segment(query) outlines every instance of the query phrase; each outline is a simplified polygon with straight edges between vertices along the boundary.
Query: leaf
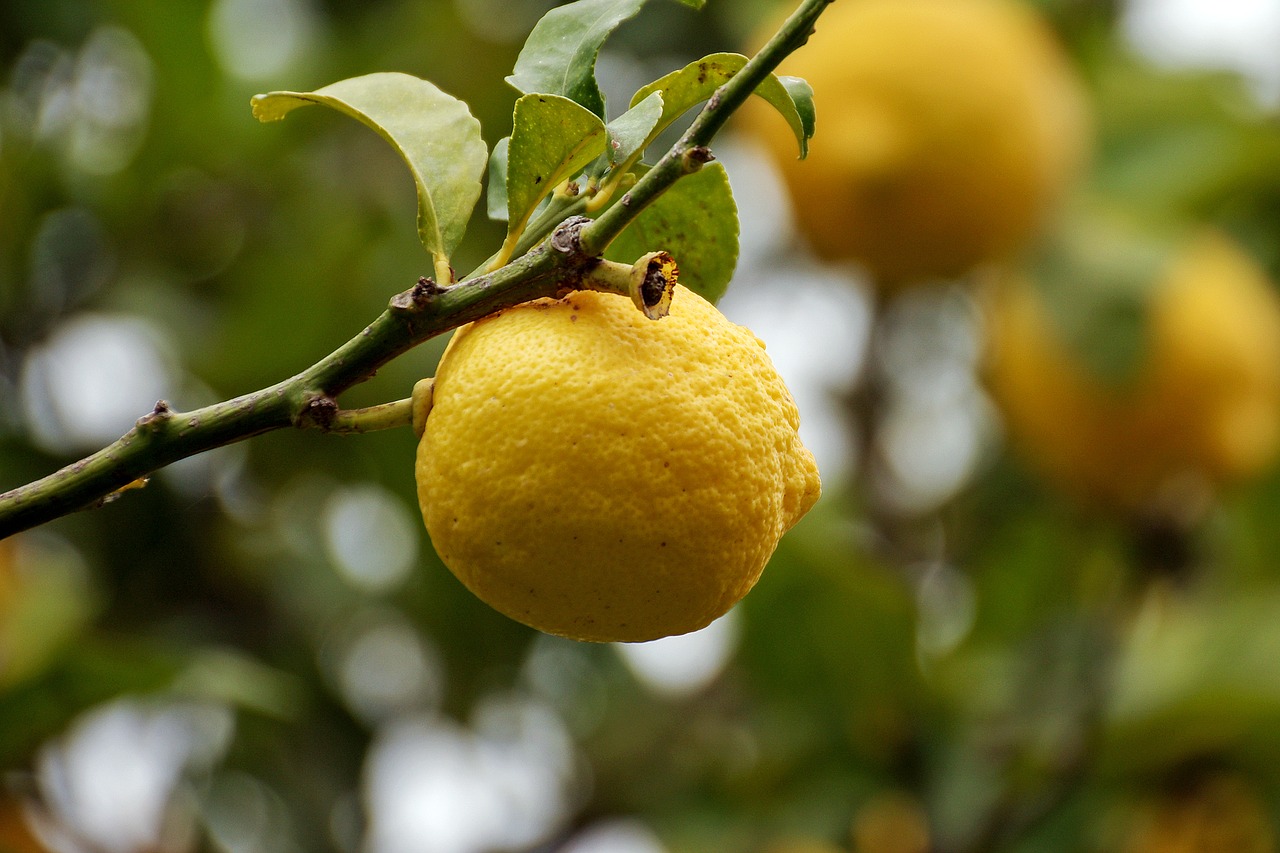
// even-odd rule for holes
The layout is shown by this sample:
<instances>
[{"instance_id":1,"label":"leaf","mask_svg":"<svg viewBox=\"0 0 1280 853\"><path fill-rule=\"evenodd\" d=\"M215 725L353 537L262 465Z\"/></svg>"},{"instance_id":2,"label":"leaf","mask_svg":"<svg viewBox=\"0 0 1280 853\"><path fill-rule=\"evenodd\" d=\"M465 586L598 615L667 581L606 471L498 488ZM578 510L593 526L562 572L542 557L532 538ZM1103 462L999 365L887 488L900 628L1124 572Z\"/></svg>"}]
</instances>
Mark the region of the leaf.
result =
<instances>
[{"instance_id":1,"label":"leaf","mask_svg":"<svg viewBox=\"0 0 1280 853\"><path fill-rule=\"evenodd\" d=\"M579 0L549 11L535 26L517 58L513 74L505 80L522 93L543 93L561 95L574 101L604 119L605 101L595 77L595 62L603 43L621 23L637 14L647 0Z\"/></svg>"},{"instance_id":2,"label":"leaf","mask_svg":"<svg viewBox=\"0 0 1280 853\"><path fill-rule=\"evenodd\" d=\"M595 115L568 98L546 94L532 94L521 97L515 104L513 131L507 154L508 165L507 186L509 234L518 234L537 206L559 183L574 176L604 151L607 137L604 123Z\"/></svg>"},{"instance_id":3,"label":"leaf","mask_svg":"<svg viewBox=\"0 0 1280 853\"><path fill-rule=\"evenodd\" d=\"M801 152L800 159L806 159L808 152L808 141L814 136L816 128L816 110L814 102L814 93L810 84L803 78L791 76L778 76L779 80L791 98L800 121L801 132L797 135Z\"/></svg>"},{"instance_id":4,"label":"leaf","mask_svg":"<svg viewBox=\"0 0 1280 853\"><path fill-rule=\"evenodd\" d=\"M747 57L732 53L718 53L706 56L641 88L632 98L633 107L654 92L662 92L664 101L663 115L651 133L649 142L690 108L710 98L718 88L729 80L747 64ZM796 135L802 158L807 155L808 141L814 131L814 115L811 89L800 78L786 78L794 82L789 85L775 75L771 75L753 91L780 112Z\"/></svg>"},{"instance_id":5,"label":"leaf","mask_svg":"<svg viewBox=\"0 0 1280 853\"><path fill-rule=\"evenodd\" d=\"M643 149L663 113L663 99L661 93L654 92L607 125L609 140L608 155L611 163L615 164L626 161L635 153Z\"/></svg>"},{"instance_id":6,"label":"leaf","mask_svg":"<svg viewBox=\"0 0 1280 853\"><path fill-rule=\"evenodd\" d=\"M640 214L605 251L605 258L631 264L647 252L663 249L673 255L680 269L680 283L714 303L724 294L734 271L738 255L738 214L725 170L721 163L713 163L678 181Z\"/></svg>"},{"instance_id":7,"label":"leaf","mask_svg":"<svg viewBox=\"0 0 1280 853\"><path fill-rule=\"evenodd\" d=\"M427 81L401 73L382 72L340 81L311 93L273 92L252 98L253 115L263 122L279 120L298 107L318 103L360 120L388 141L404 159L414 177L418 199L418 228L421 241L437 261L445 260L460 241L481 191L481 181L488 153L480 134L480 123L472 116L465 103L449 95Z\"/></svg>"},{"instance_id":8,"label":"leaf","mask_svg":"<svg viewBox=\"0 0 1280 853\"><path fill-rule=\"evenodd\" d=\"M509 135L500 140L495 146L489 161L487 192L487 213L490 219L497 221L508 221L508 199L507 190L508 168L508 149L510 141Z\"/></svg>"}]
</instances>

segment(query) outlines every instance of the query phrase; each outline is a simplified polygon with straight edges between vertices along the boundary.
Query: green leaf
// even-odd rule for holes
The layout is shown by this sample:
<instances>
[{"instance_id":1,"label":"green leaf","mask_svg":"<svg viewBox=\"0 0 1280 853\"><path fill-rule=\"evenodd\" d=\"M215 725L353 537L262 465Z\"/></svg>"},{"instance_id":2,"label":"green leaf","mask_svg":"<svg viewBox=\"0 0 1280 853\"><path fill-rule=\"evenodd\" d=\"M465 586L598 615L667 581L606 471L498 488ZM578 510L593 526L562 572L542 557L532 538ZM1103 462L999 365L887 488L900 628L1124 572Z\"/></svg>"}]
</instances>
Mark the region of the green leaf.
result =
<instances>
[{"instance_id":1,"label":"green leaf","mask_svg":"<svg viewBox=\"0 0 1280 853\"><path fill-rule=\"evenodd\" d=\"M738 215L726 172L721 163L712 163L693 174L680 179L639 215L606 250L605 258L630 264L649 251L665 250L674 257L680 269L680 283L714 303L724 294L735 268L739 250L738 235Z\"/></svg>"},{"instance_id":2,"label":"green leaf","mask_svg":"<svg viewBox=\"0 0 1280 853\"><path fill-rule=\"evenodd\" d=\"M515 104L513 132L508 150L507 195L508 201L509 235L518 234L541 201L561 182L574 176L605 151L607 134L604 123L595 115L568 98L546 94L530 94L520 98Z\"/></svg>"},{"instance_id":3,"label":"green leaf","mask_svg":"<svg viewBox=\"0 0 1280 853\"><path fill-rule=\"evenodd\" d=\"M507 193L509 136L500 140L495 146L489 161L487 192L487 213L490 219L497 221L508 221L508 197Z\"/></svg>"},{"instance_id":4,"label":"green leaf","mask_svg":"<svg viewBox=\"0 0 1280 853\"><path fill-rule=\"evenodd\" d=\"M747 64L747 57L732 53L717 53L702 58L643 87L634 95L631 103L633 107L655 92L662 92L664 101L663 115L650 135L650 141L690 108L710 98L718 88L729 80ZM776 108L795 133L802 157L807 156L808 142L814 131L814 114L811 88L799 78L789 78L790 84L775 75L770 75L753 92Z\"/></svg>"},{"instance_id":5,"label":"green leaf","mask_svg":"<svg viewBox=\"0 0 1280 853\"><path fill-rule=\"evenodd\" d=\"M797 134L801 152L800 159L806 159L808 152L808 142L814 135L816 128L816 112L813 89L804 78L790 76L778 76L779 80L790 96L800 122L801 132Z\"/></svg>"},{"instance_id":6,"label":"green leaf","mask_svg":"<svg viewBox=\"0 0 1280 853\"><path fill-rule=\"evenodd\" d=\"M604 119L605 101L597 83L594 69L597 56L606 39L621 23L637 14L647 0L580 0L549 11L535 26L517 58L513 74L505 80L522 93L543 93L561 95L574 101Z\"/></svg>"},{"instance_id":7,"label":"green leaf","mask_svg":"<svg viewBox=\"0 0 1280 853\"><path fill-rule=\"evenodd\" d=\"M463 102L447 94L429 82L402 73L384 72L343 80L310 93L274 92L252 98L253 114L263 122L279 120L298 107L318 103L360 120L388 141L404 159L414 177L418 197L418 229L422 243L437 261L437 270L460 241L479 196L488 152L480 134L480 125Z\"/></svg>"},{"instance_id":8,"label":"green leaf","mask_svg":"<svg viewBox=\"0 0 1280 853\"><path fill-rule=\"evenodd\" d=\"M607 152L611 163L615 164L626 161L635 153L642 150L663 114L663 99L661 93L655 91L619 117L608 123L609 145Z\"/></svg>"}]
</instances>

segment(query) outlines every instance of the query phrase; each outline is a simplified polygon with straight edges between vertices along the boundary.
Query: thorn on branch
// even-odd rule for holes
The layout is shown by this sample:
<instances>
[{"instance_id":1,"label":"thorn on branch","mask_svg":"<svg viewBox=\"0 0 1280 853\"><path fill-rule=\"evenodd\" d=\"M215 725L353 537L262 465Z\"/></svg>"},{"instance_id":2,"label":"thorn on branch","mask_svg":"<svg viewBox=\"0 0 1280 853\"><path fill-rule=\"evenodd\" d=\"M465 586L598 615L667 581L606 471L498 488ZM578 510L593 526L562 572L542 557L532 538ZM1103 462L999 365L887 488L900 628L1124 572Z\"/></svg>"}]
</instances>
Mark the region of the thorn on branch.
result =
<instances>
[{"instance_id":1,"label":"thorn on branch","mask_svg":"<svg viewBox=\"0 0 1280 853\"><path fill-rule=\"evenodd\" d=\"M390 302L391 309L399 312L418 313L427 308L433 298L444 292L444 288L440 287L433 279L425 276L419 278L417 282L413 287L394 296Z\"/></svg>"},{"instance_id":2,"label":"thorn on branch","mask_svg":"<svg viewBox=\"0 0 1280 853\"><path fill-rule=\"evenodd\" d=\"M691 174L697 172L706 164L716 159L709 147L700 145L687 149L683 154L681 160L681 169L684 174Z\"/></svg>"},{"instance_id":3,"label":"thorn on branch","mask_svg":"<svg viewBox=\"0 0 1280 853\"><path fill-rule=\"evenodd\" d=\"M592 220L584 216L572 216L567 219L556 229L551 238L550 245L557 252L567 255L575 255L582 253L581 240L581 233L584 227L590 224Z\"/></svg>"},{"instance_id":4,"label":"thorn on branch","mask_svg":"<svg viewBox=\"0 0 1280 853\"><path fill-rule=\"evenodd\" d=\"M162 426L172 418L174 413L169 403L163 399L157 401L153 410L136 421L135 426L140 432L151 434L158 432Z\"/></svg>"},{"instance_id":5,"label":"thorn on branch","mask_svg":"<svg viewBox=\"0 0 1280 853\"><path fill-rule=\"evenodd\" d=\"M307 400L295 420L295 426L302 428L314 427L323 431L330 428L339 410L338 402L328 395L316 394Z\"/></svg>"}]
</instances>

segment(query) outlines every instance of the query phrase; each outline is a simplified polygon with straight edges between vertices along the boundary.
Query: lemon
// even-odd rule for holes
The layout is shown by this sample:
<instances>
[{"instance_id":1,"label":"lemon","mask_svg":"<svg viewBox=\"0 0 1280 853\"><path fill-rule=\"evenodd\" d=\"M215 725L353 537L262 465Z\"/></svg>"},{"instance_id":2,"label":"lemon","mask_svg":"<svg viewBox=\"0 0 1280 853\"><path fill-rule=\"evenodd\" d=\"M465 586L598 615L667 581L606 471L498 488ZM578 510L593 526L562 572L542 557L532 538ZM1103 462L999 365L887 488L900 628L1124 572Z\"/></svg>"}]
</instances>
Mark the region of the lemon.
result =
<instances>
[{"instance_id":1,"label":"lemon","mask_svg":"<svg viewBox=\"0 0 1280 853\"><path fill-rule=\"evenodd\" d=\"M829 259L858 261L882 285L960 274L980 263L1005 256L1030 238L1076 176L1089 146L1090 123L1084 90L1049 30L1030 8L1013 0L850 0L834 4L823 13L809 42L784 62L779 72L804 77L814 88L818 128L807 161L795 160L795 144L783 123L758 104L749 110L749 127L766 141L792 195L799 224L817 253Z\"/></svg>"},{"instance_id":2,"label":"lemon","mask_svg":"<svg viewBox=\"0 0 1280 853\"><path fill-rule=\"evenodd\" d=\"M931 849L930 830L927 817L919 802L913 797L903 792L885 792L877 795L861 807L855 816L852 829L854 853L926 853Z\"/></svg>"},{"instance_id":3,"label":"lemon","mask_svg":"<svg viewBox=\"0 0 1280 853\"><path fill-rule=\"evenodd\" d=\"M814 460L798 439L798 410L758 339L691 291L677 285L668 317L650 321L626 297L586 291L518 306L458 330L441 359L416 461L418 495L428 532L442 561L477 597L514 619L548 633L592 641L641 641L697 630L725 612L753 586L781 536L813 505L821 489Z\"/></svg>"},{"instance_id":4,"label":"lemon","mask_svg":"<svg viewBox=\"0 0 1280 853\"><path fill-rule=\"evenodd\" d=\"M1188 790L1173 791L1143 804L1133 815L1122 849L1123 853L1170 853L1274 853L1276 845L1275 833L1267 804L1253 785L1239 776L1220 774L1197 782Z\"/></svg>"},{"instance_id":5,"label":"lemon","mask_svg":"<svg viewBox=\"0 0 1280 853\"><path fill-rule=\"evenodd\" d=\"M1121 385L1108 384L1091 373L1056 331L1043 304L1026 280L1004 282L991 299L989 385L1003 412L1012 438L1034 465L1062 488L1079 496L1124 509L1139 510L1168 489L1192 483L1212 485L1256 475L1272 461L1280 444L1280 304L1263 271L1234 243L1218 232L1203 232L1184 245L1149 292L1147 348L1135 380Z\"/></svg>"}]
</instances>

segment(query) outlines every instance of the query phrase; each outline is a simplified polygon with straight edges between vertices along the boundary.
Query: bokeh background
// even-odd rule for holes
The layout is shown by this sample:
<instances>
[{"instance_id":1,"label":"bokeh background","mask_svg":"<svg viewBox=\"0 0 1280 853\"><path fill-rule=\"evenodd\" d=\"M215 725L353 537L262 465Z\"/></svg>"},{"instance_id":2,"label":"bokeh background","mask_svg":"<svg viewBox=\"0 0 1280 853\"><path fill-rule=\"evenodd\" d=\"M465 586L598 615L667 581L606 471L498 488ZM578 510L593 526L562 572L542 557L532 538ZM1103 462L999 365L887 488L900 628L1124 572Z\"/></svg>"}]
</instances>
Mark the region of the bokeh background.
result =
<instances>
[{"instance_id":1,"label":"bokeh background","mask_svg":"<svg viewBox=\"0 0 1280 853\"><path fill-rule=\"evenodd\" d=\"M981 369L989 331L972 277L883 296L854 265L818 261L791 219L792 202L757 141L731 127L714 150L730 171L742 217L742 260L722 309L762 337L797 398L826 485L822 502L784 541L759 585L736 610L700 633L638 646L596 646L535 634L476 602L435 558L415 508L409 429L351 437L274 433L177 464L116 502L0 543L0 850L98 853L346 851L377 853L692 853L698 851L1273 853L1280 799L1280 477L1271 466L1168 512L1112 511L1048 484L1011 445ZM501 81L548 0L0 0L0 489L39 477L117 437L161 397L185 409L259 388L299 371L347 339L430 266L415 237L413 187L391 150L358 124L317 110L265 127L250 118L249 96L272 89L305 90L378 69L415 73L471 103L490 145L508 133L515 93ZM1083 187L1143 219L1219 227L1280 281L1280 4L1273 0L1043 0L1033 5L1057 33L1089 93L1097 140ZM615 113L638 86L707 52L746 47L780 6L765 0L712 0L702 13L658 1L609 41L598 68ZM444 344L433 340L343 397L349 407L399 398L432 369ZM454 265L466 269L490 254L503 232L479 214Z\"/></svg>"}]
</instances>

